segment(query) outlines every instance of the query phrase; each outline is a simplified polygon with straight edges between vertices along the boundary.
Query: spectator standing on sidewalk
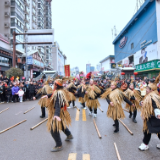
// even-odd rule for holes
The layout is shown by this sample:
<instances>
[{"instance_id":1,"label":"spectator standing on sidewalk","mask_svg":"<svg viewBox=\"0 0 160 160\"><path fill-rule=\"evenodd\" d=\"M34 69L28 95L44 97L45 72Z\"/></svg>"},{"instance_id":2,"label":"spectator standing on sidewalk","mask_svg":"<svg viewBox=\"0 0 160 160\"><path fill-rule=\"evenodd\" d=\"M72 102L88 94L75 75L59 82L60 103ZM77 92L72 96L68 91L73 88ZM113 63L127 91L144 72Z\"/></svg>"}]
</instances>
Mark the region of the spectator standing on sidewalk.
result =
<instances>
[{"instance_id":1,"label":"spectator standing on sidewalk","mask_svg":"<svg viewBox=\"0 0 160 160\"><path fill-rule=\"evenodd\" d=\"M3 84L4 83L0 82L0 95L1 103L4 103L4 99L3 90Z\"/></svg>"},{"instance_id":2,"label":"spectator standing on sidewalk","mask_svg":"<svg viewBox=\"0 0 160 160\"><path fill-rule=\"evenodd\" d=\"M18 95L21 103L22 101L23 103L23 98L24 92L21 87L19 91L18 90Z\"/></svg>"},{"instance_id":3,"label":"spectator standing on sidewalk","mask_svg":"<svg viewBox=\"0 0 160 160\"><path fill-rule=\"evenodd\" d=\"M17 94L19 90L19 88L15 82L13 88L12 86L12 91L13 101L15 104L15 100L16 98L18 102L18 95Z\"/></svg>"},{"instance_id":4,"label":"spectator standing on sidewalk","mask_svg":"<svg viewBox=\"0 0 160 160\"><path fill-rule=\"evenodd\" d=\"M30 82L29 89L29 98L30 100L34 97L35 89L35 85L34 87L33 82Z\"/></svg>"},{"instance_id":5,"label":"spectator standing on sidewalk","mask_svg":"<svg viewBox=\"0 0 160 160\"><path fill-rule=\"evenodd\" d=\"M7 85L6 91L7 103L9 103L12 97L12 87L11 83L8 87Z\"/></svg>"}]
</instances>

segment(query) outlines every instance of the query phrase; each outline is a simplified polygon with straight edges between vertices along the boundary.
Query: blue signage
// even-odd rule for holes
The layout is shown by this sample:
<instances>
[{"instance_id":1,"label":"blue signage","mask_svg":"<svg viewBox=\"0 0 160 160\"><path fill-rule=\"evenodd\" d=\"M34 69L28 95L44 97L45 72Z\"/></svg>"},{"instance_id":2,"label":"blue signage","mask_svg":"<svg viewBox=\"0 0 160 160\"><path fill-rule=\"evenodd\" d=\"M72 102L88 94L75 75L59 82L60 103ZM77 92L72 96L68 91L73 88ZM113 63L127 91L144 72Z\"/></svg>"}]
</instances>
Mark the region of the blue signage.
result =
<instances>
[{"instance_id":1,"label":"blue signage","mask_svg":"<svg viewBox=\"0 0 160 160\"><path fill-rule=\"evenodd\" d=\"M28 56L27 59L27 64L29 65L33 64L33 60L32 56Z\"/></svg>"}]
</instances>

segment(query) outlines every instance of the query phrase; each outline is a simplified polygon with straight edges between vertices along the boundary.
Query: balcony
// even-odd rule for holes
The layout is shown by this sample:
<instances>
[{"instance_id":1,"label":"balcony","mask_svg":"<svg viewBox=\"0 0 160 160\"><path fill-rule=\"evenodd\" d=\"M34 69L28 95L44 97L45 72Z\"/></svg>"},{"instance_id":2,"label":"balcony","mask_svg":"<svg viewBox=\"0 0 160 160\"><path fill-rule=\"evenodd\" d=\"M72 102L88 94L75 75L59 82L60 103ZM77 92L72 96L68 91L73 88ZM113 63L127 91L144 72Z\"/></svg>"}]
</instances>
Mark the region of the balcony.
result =
<instances>
[{"instance_id":1,"label":"balcony","mask_svg":"<svg viewBox=\"0 0 160 160\"><path fill-rule=\"evenodd\" d=\"M24 21L28 23L29 23L29 18L26 16Z\"/></svg>"},{"instance_id":2,"label":"balcony","mask_svg":"<svg viewBox=\"0 0 160 160\"><path fill-rule=\"evenodd\" d=\"M15 1L11 1L11 7L15 7L21 11L21 12L25 12L24 11Z\"/></svg>"},{"instance_id":3,"label":"balcony","mask_svg":"<svg viewBox=\"0 0 160 160\"><path fill-rule=\"evenodd\" d=\"M25 7L26 6L28 6L29 8L30 4L28 0L24 0Z\"/></svg>"},{"instance_id":4,"label":"balcony","mask_svg":"<svg viewBox=\"0 0 160 160\"><path fill-rule=\"evenodd\" d=\"M28 8L26 6L25 10L25 14L29 15L29 11L30 12Z\"/></svg>"},{"instance_id":5,"label":"balcony","mask_svg":"<svg viewBox=\"0 0 160 160\"><path fill-rule=\"evenodd\" d=\"M40 3L44 4L44 0L38 0L38 3Z\"/></svg>"},{"instance_id":6,"label":"balcony","mask_svg":"<svg viewBox=\"0 0 160 160\"><path fill-rule=\"evenodd\" d=\"M32 28L35 29L38 27L33 23L32 24Z\"/></svg>"},{"instance_id":7,"label":"balcony","mask_svg":"<svg viewBox=\"0 0 160 160\"><path fill-rule=\"evenodd\" d=\"M17 17L22 23L24 23L24 19L15 12L11 12L11 16Z\"/></svg>"},{"instance_id":8,"label":"balcony","mask_svg":"<svg viewBox=\"0 0 160 160\"><path fill-rule=\"evenodd\" d=\"M35 10L36 9L36 5L33 1L32 6Z\"/></svg>"},{"instance_id":9,"label":"balcony","mask_svg":"<svg viewBox=\"0 0 160 160\"><path fill-rule=\"evenodd\" d=\"M24 31L20 26L15 23L11 23L11 27L15 27L19 29L20 31L24 32Z\"/></svg>"}]
</instances>

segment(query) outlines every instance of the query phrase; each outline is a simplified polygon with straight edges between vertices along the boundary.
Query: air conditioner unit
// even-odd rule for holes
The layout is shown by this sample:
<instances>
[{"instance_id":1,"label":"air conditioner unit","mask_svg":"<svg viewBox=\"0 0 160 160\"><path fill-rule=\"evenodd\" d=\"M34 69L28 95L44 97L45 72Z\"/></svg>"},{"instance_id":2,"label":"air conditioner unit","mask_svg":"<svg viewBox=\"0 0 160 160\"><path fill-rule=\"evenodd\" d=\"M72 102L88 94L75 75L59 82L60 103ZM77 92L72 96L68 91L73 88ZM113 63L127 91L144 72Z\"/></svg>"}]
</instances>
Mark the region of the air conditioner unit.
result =
<instances>
[{"instance_id":1,"label":"air conditioner unit","mask_svg":"<svg viewBox=\"0 0 160 160\"><path fill-rule=\"evenodd\" d=\"M8 34L4 34L5 37L9 39L10 35Z\"/></svg>"},{"instance_id":2,"label":"air conditioner unit","mask_svg":"<svg viewBox=\"0 0 160 160\"><path fill-rule=\"evenodd\" d=\"M4 25L6 29L7 28L9 27L9 23L5 23Z\"/></svg>"},{"instance_id":3,"label":"air conditioner unit","mask_svg":"<svg viewBox=\"0 0 160 160\"><path fill-rule=\"evenodd\" d=\"M10 6L10 1L5 1L5 6L8 7Z\"/></svg>"},{"instance_id":4,"label":"air conditioner unit","mask_svg":"<svg viewBox=\"0 0 160 160\"><path fill-rule=\"evenodd\" d=\"M5 16L8 16L6 17L10 16L10 13L9 12L5 12Z\"/></svg>"}]
</instances>

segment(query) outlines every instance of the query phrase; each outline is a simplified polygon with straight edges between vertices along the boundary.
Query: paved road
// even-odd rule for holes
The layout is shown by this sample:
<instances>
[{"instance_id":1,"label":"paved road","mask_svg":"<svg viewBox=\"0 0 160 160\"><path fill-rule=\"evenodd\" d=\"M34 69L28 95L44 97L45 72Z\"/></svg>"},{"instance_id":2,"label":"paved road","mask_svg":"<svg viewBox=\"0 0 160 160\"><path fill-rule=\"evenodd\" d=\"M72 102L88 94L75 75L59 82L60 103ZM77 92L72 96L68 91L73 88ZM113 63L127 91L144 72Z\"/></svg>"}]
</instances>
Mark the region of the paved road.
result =
<instances>
[{"instance_id":1,"label":"paved road","mask_svg":"<svg viewBox=\"0 0 160 160\"><path fill-rule=\"evenodd\" d=\"M160 160L160 150L156 149L156 144L160 143L156 135L153 135L150 144L150 150L142 152L138 150L138 146L141 144L143 136L142 131L142 122L139 113L137 119L138 123L136 124L131 121L128 117L128 113L125 111L126 117L123 121L130 129L134 134L133 136L129 134L127 130L120 124L120 132L115 134L113 133L114 129L113 125L113 120L106 117L107 106L107 102L104 100L100 100L101 107L104 111L103 113L98 109L98 115L95 119L101 135L103 139L99 139L93 123L93 117L88 115L88 110L84 111L81 110L79 116L76 117L77 112L76 108L69 109L72 119L72 125L70 129L74 137L73 141L69 142L64 141L66 137L62 132L61 134L64 150L60 152L54 153L50 152L50 149L56 145L50 134L47 130L46 122L41 125L35 129L31 131L30 128L43 120L39 117L41 113L40 106L38 106L37 101L31 101L20 103L0 104L0 111L4 109L9 107L8 110L0 114L0 131L1 131L23 120L27 119L27 121L14 128L11 129L1 134L0 135L0 160L69 160L69 153L72 157L76 152L76 158L70 158L70 160L81 160L84 154L89 154L91 160L117 160L117 158L114 146L114 142L116 142L120 155L122 160ZM35 106L35 108L26 114L23 114L23 112ZM80 108L81 106L77 100L76 105ZM83 160L89 160L90 159L84 158Z\"/></svg>"}]
</instances>

